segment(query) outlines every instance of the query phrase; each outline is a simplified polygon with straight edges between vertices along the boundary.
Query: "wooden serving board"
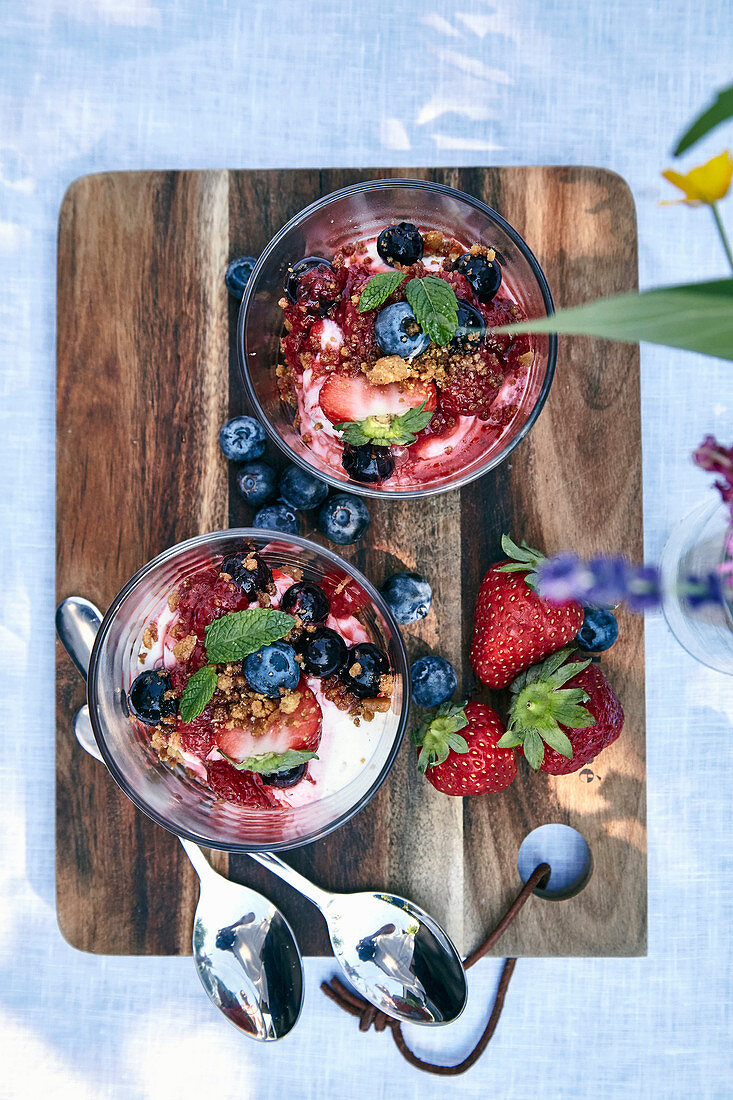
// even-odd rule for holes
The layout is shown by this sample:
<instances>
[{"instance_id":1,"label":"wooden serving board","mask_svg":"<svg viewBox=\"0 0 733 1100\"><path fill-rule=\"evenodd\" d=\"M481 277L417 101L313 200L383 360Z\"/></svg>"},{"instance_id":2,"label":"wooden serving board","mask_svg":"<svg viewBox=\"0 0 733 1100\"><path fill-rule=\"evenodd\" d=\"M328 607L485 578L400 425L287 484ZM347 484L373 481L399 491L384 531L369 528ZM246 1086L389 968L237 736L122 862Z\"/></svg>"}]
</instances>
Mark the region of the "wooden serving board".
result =
<instances>
[{"instance_id":1,"label":"wooden serving board","mask_svg":"<svg viewBox=\"0 0 733 1100\"><path fill-rule=\"evenodd\" d=\"M58 416L57 598L81 593L105 609L124 582L145 562L173 543L210 530L246 525L251 517L216 442L220 424L244 408L235 350L237 306L228 298L223 277L227 261L240 254L257 254L285 221L316 197L362 179L401 176L436 180L476 195L504 214L536 251L558 304L568 305L637 286L636 220L630 191L618 175L594 168L459 169L243 171L112 173L78 179L68 190L60 212L58 279ZM558 821L578 828L590 846L595 867L586 888L568 901L532 900L498 945L497 955L639 955L646 951L644 663L642 620L621 613L621 639L603 661L628 716L622 737L594 765L568 777L534 776L522 761L518 780L502 795L459 800L436 793L418 774L407 739L386 782L366 810L327 839L288 854L294 866L332 890L388 887L416 900L443 923L463 952L474 948L518 891L517 851L525 835L541 824ZM643 554L638 349L579 338L562 340L555 382L539 421L506 463L466 488L425 501L369 502L372 521L366 541L343 552L378 585L397 569L418 570L434 585L434 609L424 621L404 631L411 658L432 651L448 656L458 669L461 693L476 687L467 659L475 595L484 570L498 557L502 531L546 549ZM60 928L72 944L89 952L180 955L189 952L197 881L176 839L138 813L101 766L75 745L72 717L84 700L84 686L61 649L57 661L57 899ZM271 896L291 920L305 954L329 954L325 926L311 906L246 858L218 855L216 865ZM307 522L302 533L322 541Z\"/></svg>"}]
</instances>

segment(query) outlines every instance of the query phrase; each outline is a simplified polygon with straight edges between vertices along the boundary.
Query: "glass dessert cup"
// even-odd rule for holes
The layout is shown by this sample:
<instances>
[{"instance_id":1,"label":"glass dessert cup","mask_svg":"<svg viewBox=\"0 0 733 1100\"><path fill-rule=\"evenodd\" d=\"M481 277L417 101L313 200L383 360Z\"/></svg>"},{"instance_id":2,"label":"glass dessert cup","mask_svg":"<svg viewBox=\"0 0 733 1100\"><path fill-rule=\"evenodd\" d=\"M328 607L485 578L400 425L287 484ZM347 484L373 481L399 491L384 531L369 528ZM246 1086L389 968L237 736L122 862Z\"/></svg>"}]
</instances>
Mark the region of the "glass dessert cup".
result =
<instances>
[{"instance_id":1,"label":"glass dessert cup","mask_svg":"<svg viewBox=\"0 0 733 1100\"><path fill-rule=\"evenodd\" d=\"M466 245L479 244L493 248L502 271L502 287L530 318L553 313L552 297L540 266L521 236L497 213L478 199L446 186L418 180L393 179L364 182L333 193L311 204L285 225L264 250L247 285L239 314L238 355L247 395L270 437L289 459L336 488L376 498L419 498L458 488L488 472L503 461L529 431L547 398L556 362L557 340L554 335L534 335L529 338L534 357L515 416L495 441L469 463L428 478L391 486L386 480L377 487L351 479L345 470L315 453L301 437L295 422L295 407L283 401L277 386L276 365L283 361L279 343L283 332L283 312L280 303L290 267L305 256L321 256L327 259L344 246L376 237L385 226L404 220L457 239Z\"/></svg>"},{"instance_id":2,"label":"glass dessert cup","mask_svg":"<svg viewBox=\"0 0 733 1100\"><path fill-rule=\"evenodd\" d=\"M378 591L352 566L324 548L295 536L284 537L262 530L234 529L196 537L169 549L142 568L120 592L105 615L96 638L89 669L88 704L96 742L113 778L138 808L169 831L207 847L235 852L284 849L312 842L344 824L368 802L384 780L397 754L405 730L409 706L409 667L399 629ZM241 552L243 542L254 546L271 567L301 569L304 579L317 583L327 576L349 581L365 599L360 615L370 638L388 654L395 679L392 700L383 729L358 775L342 788L304 805L274 809L252 808L218 800L213 792L178 765L174 769L162 763L138 723L128 718L126 695L139 669L138 658L146 625L166 607L169 593L185 578L210 566L213 557Z\"/></svg>"},{"instance_id":3,"label":"glass dessert cup","mask_svg":"<svg viewBox=\"0 0 733 1100\"><path fill-rule=\"evenodd\" d=\"M729 508L719 502L705 501L690 512L672 532L662 554L660 566L664 597L663 610L666 621L675 638L692 657L714 670L733 675L733 607L729 604L710 603L699 609L692 610L683 595L688 576L704 577L730 564L729 547L731 533Z\"/></svg>"}]
</instances>

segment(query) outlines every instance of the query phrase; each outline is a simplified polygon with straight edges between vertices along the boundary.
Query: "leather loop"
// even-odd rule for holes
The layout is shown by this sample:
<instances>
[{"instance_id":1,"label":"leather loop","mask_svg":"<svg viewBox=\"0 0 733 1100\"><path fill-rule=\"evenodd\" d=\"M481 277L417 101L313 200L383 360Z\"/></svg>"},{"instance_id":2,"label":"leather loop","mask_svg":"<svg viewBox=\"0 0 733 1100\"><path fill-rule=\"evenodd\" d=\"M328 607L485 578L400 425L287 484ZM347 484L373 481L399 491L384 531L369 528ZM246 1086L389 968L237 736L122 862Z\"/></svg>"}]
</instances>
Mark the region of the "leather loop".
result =
<instances>
[{"instance_id":1,"label":"leather loop","mask_svg":"<svg viewBox=\"0 0 733 1100\"><path fill-rule=\"evenodd\" d=\"M376 1031L391 1030L394 1041L401 1054L410 1064L419 1069L436 1075L449 1076L461 1074L471 1067L484 1052L497 1027L511 978L516 965L516 958L506 958L492 1009L483 1033L472 1051L459 1063L449 1066L427 1062L417 1057L406 1044L399 1021L392 1019L346 987L335 975L329 983L323 982L320 987L326 995L348 1013L359 1018L359 1030L366 1032L373 1025ZM464 960L464 969L470 968L491 949L517 916L537 886L549 877L550 869L549 864L543 863L534 870L515 900L494 929L480 946Z\"/></svg>"}]
</instances>

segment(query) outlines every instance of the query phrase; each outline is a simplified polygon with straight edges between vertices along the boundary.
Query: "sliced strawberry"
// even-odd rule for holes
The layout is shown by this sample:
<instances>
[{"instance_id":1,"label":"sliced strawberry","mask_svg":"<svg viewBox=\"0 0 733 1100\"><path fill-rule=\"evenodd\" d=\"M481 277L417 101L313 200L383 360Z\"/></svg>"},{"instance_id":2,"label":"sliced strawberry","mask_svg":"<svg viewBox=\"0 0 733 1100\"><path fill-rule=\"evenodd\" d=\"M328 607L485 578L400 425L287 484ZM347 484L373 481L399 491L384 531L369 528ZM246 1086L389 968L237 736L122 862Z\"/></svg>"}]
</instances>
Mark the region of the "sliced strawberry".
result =
<instances>
[{"instance_id":1,"label":"sliced strawberry","mask_svg":"<svg viewBox=\"0 0 733 1100\"><path fill-rule=\"evenodd\" d=\"M242 806L249 806L263 809L274 808L280 804L270 789L263 784L259 776L249 771L239 771L226 761L216 761L206 766L209 785L218 797Z\"/></svg>"},{"instance_id":2,"label":"sliced strawberry","mask_svg":"<svg viewBox=\"0 0 733 1100\"><path fill-rule=\"evenodd\" d=\"M267 719L259 719L246 728L222 729L217 735L217 746L223 754L237 763L267 754L281 755L291 750L316 752L320 741L322 718L321 708L314 694L307 686L302 676L296 690L300 697L296 709L290 713L279 708Z\"/></svg>"},{"instance_id":3,"label":"sliced strawberry","mask_svg":"<svg viewBox=\"0 0 733 1100\"><path fill-rule=\"evenodd\" d=\"M425 403L425 409L429 411L435 409L437 400L436 388L432 382L425 383L419 380L376 386L372 385L363 375L351 376L333 373L326 381L320 391L319 404L323 412L332 424L361 422L370 417L391 415L398 416Z\"/></svg>"}]
</instances>

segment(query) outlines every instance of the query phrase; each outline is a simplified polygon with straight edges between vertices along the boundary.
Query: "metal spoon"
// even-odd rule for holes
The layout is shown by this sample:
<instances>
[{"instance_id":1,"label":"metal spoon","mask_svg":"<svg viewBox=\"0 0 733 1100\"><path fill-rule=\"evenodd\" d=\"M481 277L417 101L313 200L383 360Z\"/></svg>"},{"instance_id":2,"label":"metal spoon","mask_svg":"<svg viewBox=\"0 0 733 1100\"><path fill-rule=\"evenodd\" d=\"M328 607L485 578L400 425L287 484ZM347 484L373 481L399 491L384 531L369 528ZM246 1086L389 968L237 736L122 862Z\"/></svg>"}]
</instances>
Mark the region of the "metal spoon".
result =
<instances>
[{"instance_id":1,"label":"metal spoon","mask_svg":"<svg viewBox=\"0 0 733 1100\"><path fill-rule=\"evenodd\" d=\"M211 1001L232 1023L251 1037L263 1041L277 1040L287 1034L299 1018L303 1002L304 984L303 961L292 931L281 912L264 897L248 887L230 882L211 867L198 845L178 837L199 878L200 894L194 920L193 941L194 961L201 981ZM56 627L61 641L85 680L95 636L103 617L93 604L79 597L68 597L56 611ZM98 760L102 758L95 740L86 704L78 711L74 721L74 732L81 746Z\"/></svg>"},{"instance_id":2,"label":"metal spoon","mask_svg":"<svg viewBox=\"0 0 733 1100\"><path fill-rule=\"evenodd\" d=\"M459 955L447 935L432 918L414 903L390 893L366 892L343 894L331 893L319 888L271 852L249 852L250 857L277 875L314 904L326 921L334 954L351 984L372 1004L389 1016L412 1023L428 1025L447 1024L459 1016L465 1006L467 991L465 971Z\"/></svg>"}]
</instances>

